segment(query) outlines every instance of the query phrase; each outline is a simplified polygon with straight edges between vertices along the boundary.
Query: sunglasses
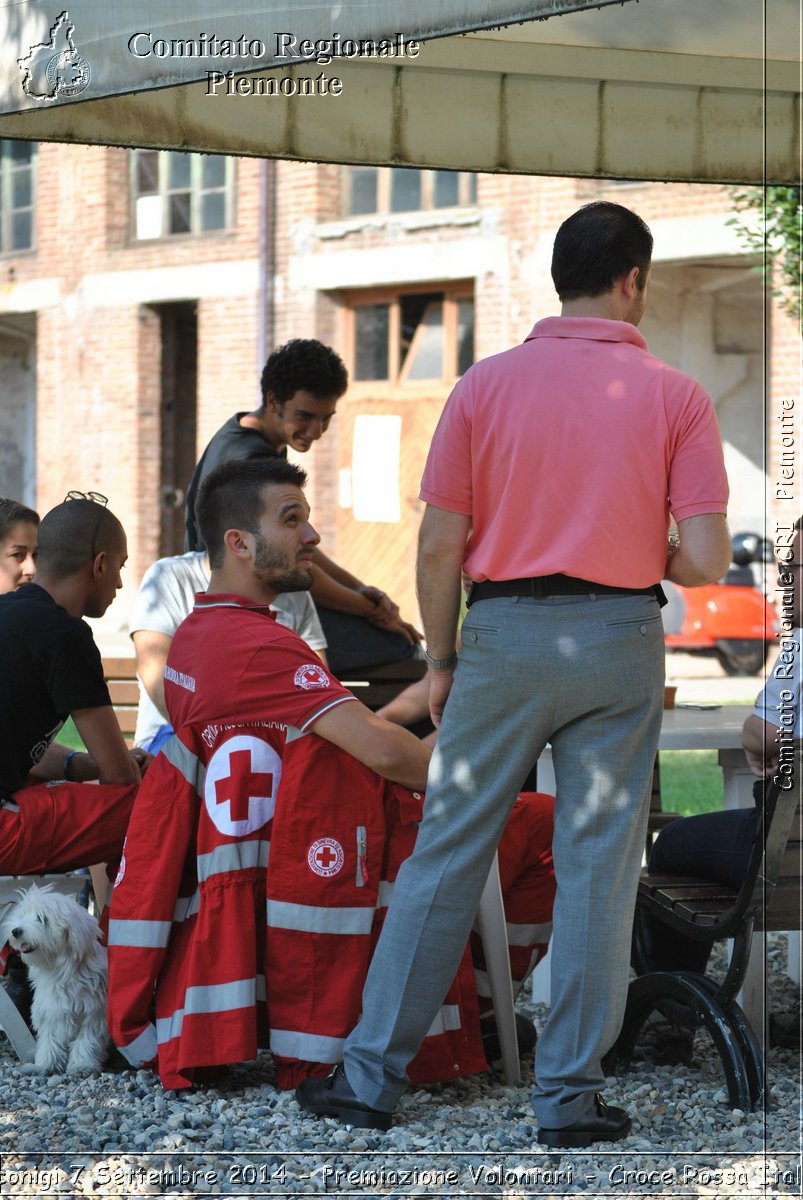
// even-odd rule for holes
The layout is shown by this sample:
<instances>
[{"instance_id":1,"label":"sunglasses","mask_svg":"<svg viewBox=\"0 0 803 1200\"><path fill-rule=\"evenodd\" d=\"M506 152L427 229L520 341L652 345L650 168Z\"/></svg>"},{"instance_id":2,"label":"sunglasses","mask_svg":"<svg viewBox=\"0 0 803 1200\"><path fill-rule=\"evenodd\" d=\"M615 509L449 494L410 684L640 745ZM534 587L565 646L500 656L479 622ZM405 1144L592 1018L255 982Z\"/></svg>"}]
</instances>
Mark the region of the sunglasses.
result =
<instances>
[{"instance_id":1,"label":"sunglasses","mask_svg":"<svg viewBox=\"0 0 803 1200\"><path fill-rule=\"evenodd\" d=\"M64 502L75 500L87 500L100 505L106 507L108 503L108 498L104 495L98 492L91 491L86 493L75 490L71 490L66 494Z\"/></svg>"},{"instance_id":2,"label":"sunglasses","mask_svg":"<svg viewBox=\"0 0 803 1200\"><path fill-rule=\"evenodd\" d=\"M106 507L108 503L108 498L104 495L98 492L92 491L86 493L75 490L69 490L65 497L65 502L77 500L83 500L91 502L99 506L100 510L99 516L94 529L91 542L90 560L93 561L96 556L96 541L105 513Z\"/></svg>"}]
</instances>

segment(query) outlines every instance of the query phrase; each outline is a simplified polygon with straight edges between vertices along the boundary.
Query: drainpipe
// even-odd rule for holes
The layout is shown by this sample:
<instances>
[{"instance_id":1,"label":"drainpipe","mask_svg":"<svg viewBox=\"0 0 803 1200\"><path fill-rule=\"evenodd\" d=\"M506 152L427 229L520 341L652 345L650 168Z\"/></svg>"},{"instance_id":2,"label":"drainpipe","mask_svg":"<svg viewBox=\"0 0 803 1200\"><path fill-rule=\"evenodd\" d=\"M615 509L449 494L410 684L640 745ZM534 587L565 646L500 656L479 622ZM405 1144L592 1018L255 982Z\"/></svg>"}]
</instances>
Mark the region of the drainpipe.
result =
<instances>
[{"instance_id":1,"label":"drainpipe","mask_svg":"<svg viewBox=\"0 0 803 1200\"><path fill-rule=\"evenodd\" d=\"M276 216L275 206L276 194L276 160L264 157L260 162L259 187L260 193L259 216L259 240L258 253L259 257L258 310L257 373L258 380L269 353L273 348L275 332L274 283L275 260Z\"/></svg>"}]
</instances>

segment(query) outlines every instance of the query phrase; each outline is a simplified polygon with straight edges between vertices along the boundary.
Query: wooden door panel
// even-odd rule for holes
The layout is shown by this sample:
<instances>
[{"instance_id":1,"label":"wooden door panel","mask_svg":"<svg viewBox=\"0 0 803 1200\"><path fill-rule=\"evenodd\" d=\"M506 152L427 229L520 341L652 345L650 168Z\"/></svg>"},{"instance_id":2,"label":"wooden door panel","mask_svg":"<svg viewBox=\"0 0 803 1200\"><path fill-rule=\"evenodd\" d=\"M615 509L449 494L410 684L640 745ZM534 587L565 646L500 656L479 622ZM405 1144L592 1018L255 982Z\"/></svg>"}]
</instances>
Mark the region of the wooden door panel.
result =
<instances>
[{"instance_id":1,"label":"wooden door panel","mask_svg":"<svg viewBox=\"0 0 803 1200\"><path fill-rule=\"evenodd\" d=\"M355 520L352 508L337 507L337 561L360 578L387 591L400 606L405 619L419 623L414 582L417 536L424 505L418 498L420 481L431 439L447 396L416 395L388 399L346 398L338 408L338 441L337 462L338 472L345 468L351 471L355 418L359 415L396 415L402 418L399 464L400 521L396 522Z\"/></svg>"}]
</instances>

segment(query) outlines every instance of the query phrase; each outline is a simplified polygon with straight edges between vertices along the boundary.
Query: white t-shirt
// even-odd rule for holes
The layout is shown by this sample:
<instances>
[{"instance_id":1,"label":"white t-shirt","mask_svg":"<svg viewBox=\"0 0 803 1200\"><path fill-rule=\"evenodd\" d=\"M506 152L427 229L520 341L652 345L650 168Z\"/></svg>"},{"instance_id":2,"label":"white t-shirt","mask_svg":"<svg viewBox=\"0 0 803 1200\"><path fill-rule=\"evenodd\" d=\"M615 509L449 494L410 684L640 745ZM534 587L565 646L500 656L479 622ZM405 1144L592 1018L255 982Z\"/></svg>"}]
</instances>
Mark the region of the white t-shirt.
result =
<instances>
[{"instance_id":1,"label":"white t-shirt","mask_svg":"<svg viewBox=\"0 0 803 1200\"><path fill-rule=\"evenodd\" d=\"M756 700L754 714L777 728L782 729L788 738L803 739L803 717L801 702L803 659L800 648L803 644L803 629L796 628L781 636L779 652L773 664L764 687Z\"/></svg>"},{"instance_id":2,"label":"white t-shirt","mask_svg":"<svg viewBox=\"0 0 803 1200\"><path fill-rule=\"evenodd\" d=\"M144 574L134 605L129 626L131 634L141 630L160 633L173 637L178 627L193 609L195 593L207 590L210 579L205 550L158 559ZM314 650L325 650L327 644L313 600L308 592L280 593L269 606L277 615L277 622L294 630ZM139 746L148 743L165 721L140 682L140 699L134 742Z\"/></svg>"}]
</instances>

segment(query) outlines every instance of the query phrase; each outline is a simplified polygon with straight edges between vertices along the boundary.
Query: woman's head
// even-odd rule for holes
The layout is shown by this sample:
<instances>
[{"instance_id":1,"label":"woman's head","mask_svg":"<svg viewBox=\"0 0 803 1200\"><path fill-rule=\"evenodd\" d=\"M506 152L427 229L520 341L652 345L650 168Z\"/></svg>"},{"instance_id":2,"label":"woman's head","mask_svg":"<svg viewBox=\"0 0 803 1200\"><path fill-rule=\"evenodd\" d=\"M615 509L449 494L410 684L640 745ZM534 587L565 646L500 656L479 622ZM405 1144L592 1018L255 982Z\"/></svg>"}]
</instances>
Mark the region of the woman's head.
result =
<instances>
[{"instance_id":1,"label":"woman's head","mask_svg":"<svg viewBox=\"0 0 803 1200\"><path fill-rule=\"evenodd\" d=\"M35 511L14 500L0 498L0 594L12 591L32 581L35 571L35 562L38 538L39 517Z\"/></svg>"}]
</instances>

